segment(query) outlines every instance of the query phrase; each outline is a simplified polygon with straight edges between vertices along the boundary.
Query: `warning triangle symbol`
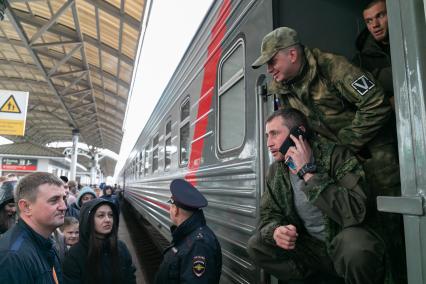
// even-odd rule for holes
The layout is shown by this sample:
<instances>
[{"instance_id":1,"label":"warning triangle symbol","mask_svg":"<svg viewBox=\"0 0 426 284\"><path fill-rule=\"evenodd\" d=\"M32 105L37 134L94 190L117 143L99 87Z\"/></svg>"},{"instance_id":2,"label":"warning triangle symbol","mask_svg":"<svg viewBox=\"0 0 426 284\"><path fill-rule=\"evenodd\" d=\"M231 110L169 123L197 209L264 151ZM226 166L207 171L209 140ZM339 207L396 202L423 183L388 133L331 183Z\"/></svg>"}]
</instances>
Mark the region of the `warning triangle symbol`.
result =
<instances>
[{"instance_id":1,"label":"warning triangle symbol","mask_svg":"<svg viewBox=\"0 0 426 284\"><path fill-rule=\"evenodd\" d=\"M1 105L0 112L15 113L21 113L21 111L13 95L10 95L10 96L2 106Z\"/></svg>"}]
</instances>

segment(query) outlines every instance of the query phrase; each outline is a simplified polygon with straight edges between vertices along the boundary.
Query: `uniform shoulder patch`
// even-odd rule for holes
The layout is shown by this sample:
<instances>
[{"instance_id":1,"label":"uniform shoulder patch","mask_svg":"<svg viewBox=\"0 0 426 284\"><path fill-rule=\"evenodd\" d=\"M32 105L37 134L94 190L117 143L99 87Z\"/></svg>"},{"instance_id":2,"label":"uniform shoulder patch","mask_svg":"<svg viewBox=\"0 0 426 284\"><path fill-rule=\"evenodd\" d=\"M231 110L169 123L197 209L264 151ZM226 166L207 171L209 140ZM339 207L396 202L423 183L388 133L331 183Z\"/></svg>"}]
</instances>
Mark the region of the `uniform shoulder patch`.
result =
<instances>
[{"instance_id":1,"label":"uniform shoulder patch","mask_svg":"<svg viewBox=\"0 0 426 284\"><path fill-rule=\"evenodd\" d=\"M372 82L366 75L362 75L350 84L362 97L364 95L375 86L374 82Z\"/></svg>"},{"instance_id":2,"label":"uniform shoulder patch","mask_svg":"<svg viewBox=\"0 0 426 284\"><path fill-rule=\"evenodd\" d=\"M201 277L204 273L206 269L206 258L203 256L194 256L192 261L193 263L193 272L197 277Z\"/></svg>"}]
</instances>

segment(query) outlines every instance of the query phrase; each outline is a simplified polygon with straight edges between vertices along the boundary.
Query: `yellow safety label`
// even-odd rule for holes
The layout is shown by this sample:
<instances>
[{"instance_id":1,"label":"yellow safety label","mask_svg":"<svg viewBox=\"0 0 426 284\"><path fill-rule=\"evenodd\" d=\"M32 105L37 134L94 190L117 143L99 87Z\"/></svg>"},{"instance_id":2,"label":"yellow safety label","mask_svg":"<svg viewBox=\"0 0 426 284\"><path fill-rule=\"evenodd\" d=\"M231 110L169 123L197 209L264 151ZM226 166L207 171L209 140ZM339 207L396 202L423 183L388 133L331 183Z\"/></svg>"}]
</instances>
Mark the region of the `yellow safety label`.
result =
<instances>
[{"instance_id":1,"label":"yellow safety label","mask_svg":"<svg viewBox=\"0 0 426 284\"><path fill-rule=\"evenodd\" d=\"M13 95L10 95L10 96L1 107L0 110L0 112L15 113L21 113L21 111Z\"/></svg>"},{"instance_id":2,"label":"yellow safety label","mask_svg":"<svg viewBox=\"0 0 426 284\"><path fill-rule=\"evenodd\" d=\"M25 121L15 120L6 120L2 119L4 120L0 120L0 133L3 135L14 135L23 136L24 134L24 125Z\"/></svg>"}]
</instances>

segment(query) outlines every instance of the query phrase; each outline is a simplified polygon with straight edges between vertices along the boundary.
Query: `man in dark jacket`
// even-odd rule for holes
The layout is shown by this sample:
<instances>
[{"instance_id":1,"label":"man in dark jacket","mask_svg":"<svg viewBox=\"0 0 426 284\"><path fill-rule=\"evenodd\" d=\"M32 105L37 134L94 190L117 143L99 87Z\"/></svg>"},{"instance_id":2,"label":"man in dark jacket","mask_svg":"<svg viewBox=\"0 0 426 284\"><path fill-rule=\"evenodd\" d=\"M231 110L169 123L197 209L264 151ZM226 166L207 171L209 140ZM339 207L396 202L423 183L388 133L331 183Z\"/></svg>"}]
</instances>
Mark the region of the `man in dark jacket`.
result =
<instances>
[{"instance_id":1,"label":"man in dark jacket","mask_svg":"<svg viewBox=\"0 0 426 284\"><path fill-rule=\"evenodd\" d=\"M171 244L163 253L164 258L157 273L155 283L159 284L180 283L219 283L221 272L222 263L221 248L219 243L214 234L206 224L203 212L200 208L207 206L207 201L204 197L194 186L182 179L175 179L170 185L172 196L168 203L171 203L169 211L171 220L174 225L171 228L172 235L173 239Z\"/></svg>"},{"instance_id":2,"label":"man in dark jacket","mask_svg":"<svg viewBox=\"0 0 426 284\"><path fill-rule=\"evenodd\" d=\"M16 208L13 195L14 187L17 181L5 181L0 188L0 237L4 233L14 225L16 221Z\"/></svg>"},{"instance_id":3,"label":"man in dark jacket","mask_svg":"<svg viewBox=\"0 0 426 284\"><path fill-rule=\"evenodd\" d=\"M375 78L379 81L394 110L394 95L393 86L389 36L387 12L385 0L373 0L367 5L363 11L363 17L367 28L363 30L356 40L356 45L358 52L353 60L354 64L372 73ZM387 231L383 234L390 236L388 240L389 251L392 257L393 270L395 277L399 278L398 283L407 283L406 274L405 249L402 215L396 214L386 213L381 215L383 222L389 224L384 227ZM388 127L392 132L396 142L396 120L393 112ZM389 189L399 187L399 183L394 183L394 185L388 186ZM386 175L382 178L392 180L392 176L397 177L391 174L387 177ZM396 144L395 146L395 157L397 158ZM386 171L387 175L391 172ZM383 165L388 166L384 162Z\"/></svg>"},{"instance_id":4,"label":"man in dark jacket","mask_svg":"<svg viewBox=\"0 0 426 284\"><path fill-rule=\"evenodd\" d=\"M385 91L385 93L389 98L393 108L394 108L394 101L391 64L390 48L387 13L385 0L374 0L366 6L363 12L363 16L366 26L362 33L358 37L356 41L356 45L358 52L353 60L354 64L372 73L375 78L380 82Z\"/></svg>"},{"instance_id":5,"label":"man in dark jacket","mask_svg":"<svg viewBox=\"0 0 426 284\"><path fill-rule=\"evenodd\" d=\"M383 283L384 273L384 244L373 230L366 226L370 201L362 166L347 148L310 136L306 117L296 109L290 108L274 112L268 119L266 125L267 145L275 160L269 169L266 192L262 195L260 209L260 220L257 232L250 239L248 245L248 253L256 263L270 273L284 281L305 279L311 276L319 274L332 276L336 274L344 278L346 283L370 284ZM280 147L286 141L293 141L294 146L289 147L285 153L280 153ZM290 135L290 129L298 129L307 135L296 137Z\"/></svg>"},{"instance_id":6,"label":"man in dark jacket","mask_svg":"<svg viewBox=\"0 0 426 284\"><path fill-rule=\"evenodd\" d=\"M18 284L27 283L50 283L57 284L62 282L62 274L60 262L52 243L49 237L55 229L63 224L66 207L64 201L65 195L61 180L49 173L37 172L26 176L19 181L15 191L15 199L17 203L19 214L18 224L4 234L0 240L0 283L14 283Z\"/></svg>"},{"instance_id":7,"label":"man in dark jacket","mask_svg":"<svg viewBox=\"0 0 426 284\"><path fill-rule=\"evenodd\" d=\"M103 194L101 197L102 199L110 201L115 205L119 213L120 213L120 209L119 202L116 195L114 193L112 186L108 185L104 185L102 191L103 189Z\"/></svg>"}]
</instances>

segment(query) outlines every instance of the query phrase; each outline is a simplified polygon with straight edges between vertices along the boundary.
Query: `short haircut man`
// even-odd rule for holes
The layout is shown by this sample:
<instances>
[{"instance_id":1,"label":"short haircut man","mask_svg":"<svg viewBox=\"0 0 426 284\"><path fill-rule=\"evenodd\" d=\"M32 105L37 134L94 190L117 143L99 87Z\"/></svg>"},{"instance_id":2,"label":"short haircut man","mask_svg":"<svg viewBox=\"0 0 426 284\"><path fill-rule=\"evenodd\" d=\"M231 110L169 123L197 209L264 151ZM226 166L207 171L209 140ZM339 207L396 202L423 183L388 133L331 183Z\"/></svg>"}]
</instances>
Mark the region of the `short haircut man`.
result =
<instances>
[{"instance_id":1,"label":"short haircut man","mask_svg":"<svg viewBox=\"0 0 426 284\"><path fill-rule=\"evenodd\" d=\"M308 128L305 115L296 109L289 108L277 111L268 118L266 124L266 132L267 146L275 161L269 168L266 189L261 199L259 224L256 233L250 239L248 245L248 253L255 263L283 281L308 279L308 278L327 281L331 275L343 277L347 283L378 283L384 277L384 245L377 237L371 226L364 225L369 223L368 214L369 194L361 165L348 149L326 141L313 135L308 141L302 134L298 137L290 136L290 128L297 127L305 133ZM280 147L286 139L291 139L295 145L288 148L287 153L280 153ZM294 167L286 166L290 157Z\"/></svg>"},{"instance_id":2,"label":"short haircut man","mask_svg":"<svg viewBox=\"0 0 426 284\"><path fill-rule=\"evenodd\" d=\"M63 183L59 178L49 173L37 172L28 175L22 178L17 185L15 191L15 199L19 213L19 219L17 224L3 235L0 242L0 283L62 283L62 274L59 259L51 241L49 237L55 229L63 224L66 207L64 200L65 196L63 187Z\"/></svg>"},{"instance_id":3,"label":"short haircut man","mask_svg":"<svg viewBox=\"0 0 426 284\"><path fill-rule=\"evenodd\" d=\"M373 196L401 196L396 130L393 118L394 114L388 97L378 79L370 73L350 63L345 57L323 51L317 48L303 47L303 53L292 46L303 45L300 40L296 31L289 27L280 27L267 34L262 40L260 55L253 63L251 67L256 68L267 64L267 72L274 78L268 85L268 94L276 96L280 101L280 105L295 108L303 112L307 117L312 129L323 137L333 142L348 148L362 161L365 174ZM396 247L403 248L404 242L401 236L401 216L387 214L380 214L381 222L386 224L383 229L383 237L390 237L399 243ZM404 255L400 254L399 259L405 259ZM406 267L403 263L398 267ZM393 259L398 259L396 255Z\"/></svg>"}]
</instances>

